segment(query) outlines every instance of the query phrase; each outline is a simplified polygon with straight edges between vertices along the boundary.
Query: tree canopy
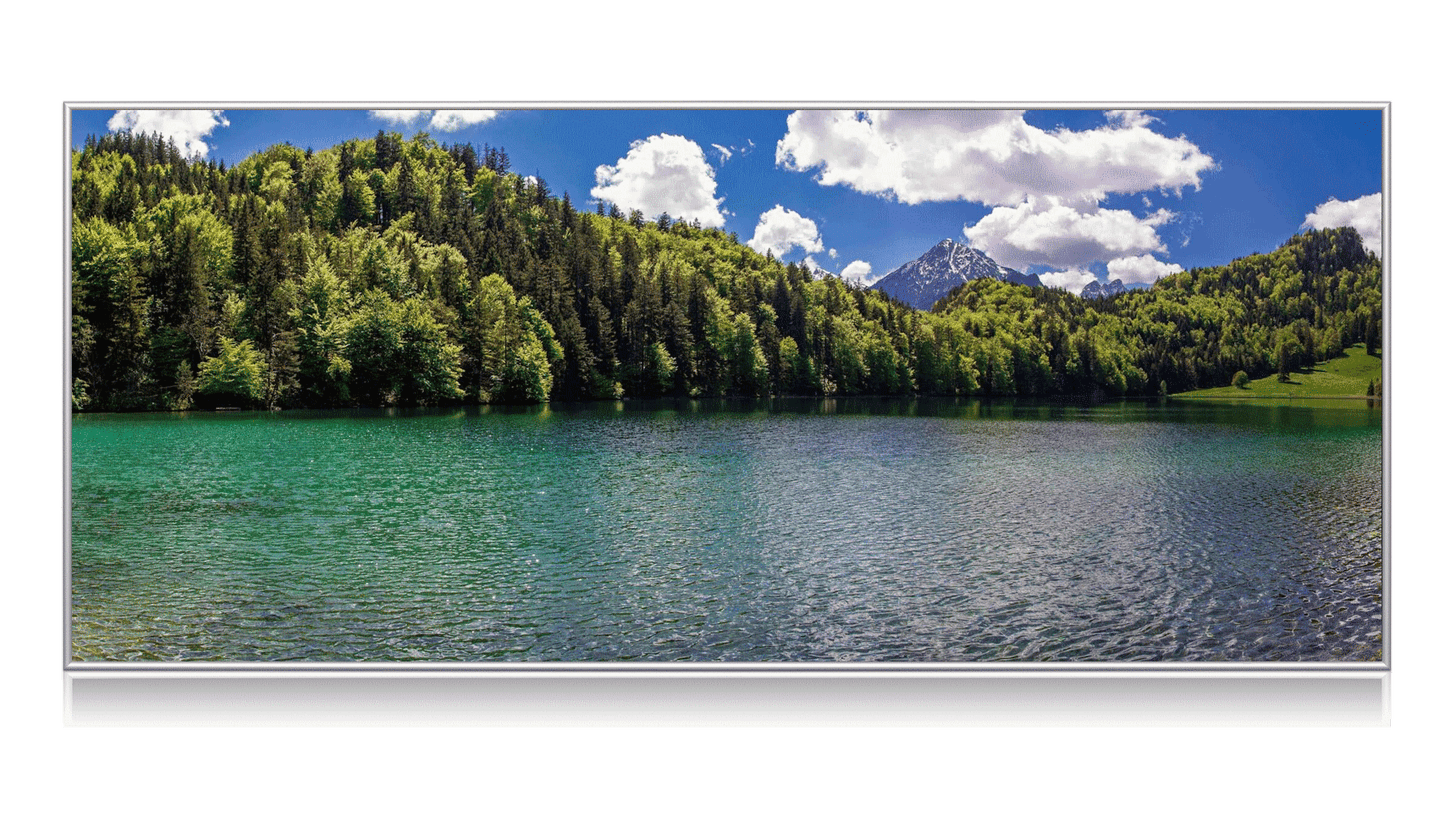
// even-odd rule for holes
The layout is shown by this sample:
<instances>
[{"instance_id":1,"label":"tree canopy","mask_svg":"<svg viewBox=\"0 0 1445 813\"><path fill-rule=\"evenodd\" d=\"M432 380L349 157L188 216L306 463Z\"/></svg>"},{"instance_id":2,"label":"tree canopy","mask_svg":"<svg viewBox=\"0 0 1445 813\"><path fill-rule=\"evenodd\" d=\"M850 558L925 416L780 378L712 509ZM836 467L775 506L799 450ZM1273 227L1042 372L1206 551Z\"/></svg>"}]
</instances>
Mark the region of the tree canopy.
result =
<instances>
[{"instance_id":1,"label":"tree canopy","mask_svg":"<svg viewBox=\"0 0 1445 813\"><path fill-rule=\"evenodd\" d=\"M653 222L612 206L585 213L551 194L545 181L515 175L502 148L440 145L424 132L410 139L384 132L316 152L279 144L231 166L187 158L160 137L126 132L91 140L72 154L71 305L72 395L77 410L181 409L227 397L252 406L301 407L539 401L618 397L793 394L1108 395L1171 393L1227 384L1238 371L1257 379L1335 357L1355 341L1380 346L1383 291L1380 263L1351 228L1299 234L1275 251L1164 278L1150 288L1089 301L1060 290L981 280L963 285L926 312L752 251L728 233L664 215Z\"/></svg>"}]
</instances>

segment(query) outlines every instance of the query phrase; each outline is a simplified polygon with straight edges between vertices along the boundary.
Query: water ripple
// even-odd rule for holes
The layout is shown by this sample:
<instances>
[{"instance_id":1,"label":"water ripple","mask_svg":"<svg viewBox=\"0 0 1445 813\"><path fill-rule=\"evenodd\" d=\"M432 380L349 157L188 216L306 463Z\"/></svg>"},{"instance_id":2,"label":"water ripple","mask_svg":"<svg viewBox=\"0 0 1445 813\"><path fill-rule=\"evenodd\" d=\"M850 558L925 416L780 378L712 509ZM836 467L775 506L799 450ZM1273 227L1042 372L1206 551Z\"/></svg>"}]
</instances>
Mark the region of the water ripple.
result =
<instances>
[{"instance_id":1,"label":"water ripple","mask_svg":"<svg viewBox=\"0 0 1445 813\"><path fill-rule=\"evenodd\" d=\"M680 404L370 414L287 413L277 416L79 416L72 432L72 645L80 660L1190 661L1343 661L1381 658L1383 622L1382 446L1378 418L1266 414L1145 407L986 411L973 407L825 411Z\"/></svg>"}]
</instances>

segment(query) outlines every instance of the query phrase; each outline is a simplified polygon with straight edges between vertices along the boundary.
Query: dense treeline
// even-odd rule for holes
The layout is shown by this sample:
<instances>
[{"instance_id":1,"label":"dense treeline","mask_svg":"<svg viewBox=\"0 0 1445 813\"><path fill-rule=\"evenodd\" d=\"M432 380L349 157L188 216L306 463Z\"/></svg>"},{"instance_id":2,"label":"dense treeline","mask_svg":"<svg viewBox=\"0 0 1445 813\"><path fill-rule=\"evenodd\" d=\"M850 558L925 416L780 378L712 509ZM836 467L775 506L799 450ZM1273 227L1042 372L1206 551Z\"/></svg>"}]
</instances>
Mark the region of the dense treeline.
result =
<instances>
[{"instance_id":1,"label":"dense treeline","mask_svg":"<svg viewBox=\"0 0 1445 813\"><path fill-rule=\"evenodd\" d=\"M1327 358L1357 340L1379 344L1381 268L1351 229L1305 234L1274 253L1164 279L1152 289L1092 302L1061 291L983 281L967 284L927 313L755 253L730 234L663 216L652 221L609 207L586 213L550 193L545 181L512 174L505 151L383 133L315 153L280 144L231 166L187 159L159 137L124 132L90 140L72 155L72 401L77 410L182 409L194 406L312 406L508 402L660 395L925 393L930 394L1154 393L1226 383L1240 369L1255 377Z\"/></svg>"},{"instance_id":2,"label":"dense treeline","mask_svg":"<svg viewBox=\"0 0 1445 813\"><path fill-rule=\"evenodd\" d=\"M1342 354L1343 349L1361 341L1372 354L1381 346L1383 285L1380 260L1365 249L1356 230L1347 228L1298 234L1273 253L1251 255L1224 265L1164 277L1151 288L1125 292L1099 300L1084 300L1057 289L1035 289L993 281L978 281L959 288L934 306L935 312L975 337L988 338L990 346L975 357L984 373L980 385L985 391L1032 393L1082 393L1095 387L1109 394L1154 394L1224 386L1241 370L1251 378L1281 375Z\"/></svg>"}]
</instances>

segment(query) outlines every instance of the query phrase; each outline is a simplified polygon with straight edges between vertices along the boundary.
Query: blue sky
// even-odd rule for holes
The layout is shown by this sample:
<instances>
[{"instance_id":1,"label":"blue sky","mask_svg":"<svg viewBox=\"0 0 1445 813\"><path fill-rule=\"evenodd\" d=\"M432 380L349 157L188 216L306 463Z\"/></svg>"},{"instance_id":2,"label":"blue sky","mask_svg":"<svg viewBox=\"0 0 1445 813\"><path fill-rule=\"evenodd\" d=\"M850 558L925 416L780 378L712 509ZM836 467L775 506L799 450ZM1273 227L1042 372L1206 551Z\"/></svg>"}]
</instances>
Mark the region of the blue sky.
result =
<instances>
[{"instance_id":1,"label":"blue sky","mask_svg":"<svg viewBox=\"0 0 1445 813\"><path fill-rule=\"evenodd\" d=\"M1382 182L1382 112L1377 109L908 110L650 109L518 109L491 111L261 109L136 111L74 110L71 143L79 147L87 136L121 129L154 130L171 135L184 150L231 164L278 141L318 149L387 129L409 136L424 130L441 142L505 147L515 172L543 177L556 196L567 192L576 206L591 209L599 199L654 216L662 211L730 231L756 248L868 283L947 238L970 243L1005 265L1041 274L1045 282L1077 291L1094 278L1140 284L1168 274L1274 248L1305 226L1355 225L1378 252Z\"/></svg>"}]
</instances>

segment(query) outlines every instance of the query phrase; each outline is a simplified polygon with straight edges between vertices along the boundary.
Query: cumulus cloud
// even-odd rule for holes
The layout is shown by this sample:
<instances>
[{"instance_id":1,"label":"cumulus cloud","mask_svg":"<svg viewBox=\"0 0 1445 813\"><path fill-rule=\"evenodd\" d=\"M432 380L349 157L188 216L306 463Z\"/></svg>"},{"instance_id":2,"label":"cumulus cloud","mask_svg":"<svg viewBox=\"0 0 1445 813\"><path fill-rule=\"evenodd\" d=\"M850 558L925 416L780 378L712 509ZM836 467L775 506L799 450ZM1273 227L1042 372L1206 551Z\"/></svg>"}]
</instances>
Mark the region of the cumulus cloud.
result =
<instances>
[{"instance_id":1,"label":"cumulus cloud","mask_svg":"<svg viewBox=\"0 0 1445 813\"><path fill-rule=\"evenodd\" d=\"M842 185L912 204L928 201L966 200L990 206L1016 206L1029 197L1049 196L1065 200L1101 201L1109 194L1200 187L1202 174L1215 166L1213 159L1183 137L1169 138L1147 128L1154 119L1137 111L1111 111L1111 126L1082 131L1059 129L1048 132L1027 123L1019 110L908 110L852 111L800 110L789 115L787 132L776 148L776 163L797 172L817 168L816 180L823 185Z\"/></svg>"},{"instance_id":2,"label":"cumulus cloud","mask_svg":"<svg viewBox=\"0 0 1445 813\"><path fill-rule=\"evenodd\" d=\"M1047 286L1065 289L1077 295L1090 283L1098 280L1094 274L1078 269L1066 269L1061 271L1044 273L1039 275L1040 282Z\"/></svg>"},{"instance_id":3,"label":"cumulus cloud","mask_svg":"<svg viewBox=\"0 0 1445 813\"><path fill-rule=\"evenodd\" d=\"M616 204L624 210L639 209L650 219L665 212L672 217L699 221L703 227L720 227L725 224L721 207L723 199L716 197L716 183L712 167L708 164L700 147L687 138L663 133L633 142L627 154L614 165L602 165L595 169L596 186L590 192L594 198Z\"/></svg>"},{"instance_id":4,"label":"cumulus cloud","mask_svg":"<svg viewBox=\"0 0 1445 813\"><path fill-rule=\"evenodd\" d=\"M1381 192L1348 201L1340 201L1333 198L1321 204L1307 216L1300 228L1322 229L1352 226L1358 231L1366 247L1378 255L1382 250L1382 234L1383 198Z\"/></svg>"},{"instance_id":5,"label":"cumulus cloud","mask_svg":"<svg viewBox=\"0 0 1445 813\"><path fill-rule=\"evenodd\" d=\"M490 121L498 115L497 110L393 110L370 110L369 114L374 118L379 119L396 126L413 126L430 117L426 125L428 129L451 132L473 125Z\"/></svg>"},{"instance_id":6,"label":"cumulus cloud","mask_svg":"<svg viewBox=\"0 0 1445 813\"><path fill-rule=\"evenodd\" d=\"M1186 269L1175 263L1165 263L1150 255L1111 259L1107 264L1108 276L1110 280L1117 280L1126 284L1142 283L1151 284L1162 277L1182 272Z\"/></svg>"},{"instance_id":7,"label":"cumulus cloud","mask_svg":"<svg viewBox=\"0 0 1445 813\"><path fill-rule=\"evenodd\" d=\"M498 110L437 110L428 125L432 129L447 132L453 132L466 127L490 121L498 115Z\"/></svg>"},{"instance_id":8,"label":"cumulus cloud","mask_svg":"<svg viewBox=\"0 0 1445 813\"><path fill-rule=\"evenodd\" d=\"M163 138L174 140L177 147L186 157L203 158L209 153L209 145L203 140L217 127L230 126L222 110L118 110L108 121L108 129L113 132L124 130L159 133Z\"/></svg>"},{"instance_id":9,"label":"cumulus cloud","mask_svg":"<svg viewBox=\"0 0 1445 813\"><path fill-rule=\"evenodd\" d=\"M828 251L828 256L833 259L837 259L837 253L836 249L829 248Z\"/></svg>"},{"instance_id":10,"label":"cumulus cloud","mask_svg":"<svg viewBox=\"0 0 1445 813\"><path fill-rule=\"evenodd\" d=\"M1100 208L1083 204L1065 205L1052 197L1030 198L1014 207L998 207L963 232L971 244L1002 265L1023 269L1030 266L1048 266L1058 268L1080 268L1092 263L1166 250L1155 229L1173 218L1173 213L1162 209L1142 219L1127 211Z\"/></svg>"},{"instance_id":11,"label":"cumulus cloud","mask_svg":"<svg viewBox=\"0 0 1445 813\"><path fill-rule=\"evenodd\" d=\"M1149 128L1158 120L1139 109L1106 111L1107 126L1077 131L1060 128L1048 132L1025 122L1023 110L911 110L855 111L799 110L788 116L788 130L776 148L776 163L788 169L813 172L821 185L839 185L906 203L964 200L992 207L993 211L964 231L971 243L1002 264L1017 267L1081 268L1093 263L1168 251L1156 230L1176 217L1164 208L1144 217L1101 206L1110 195L1154 192L1179 195L1184 186L1200 188L1203 175L1216 167L1215 160L1183 136L1169 138Z\"/></svg>"},{"instance_id":12,"label":"cumulus cloud","mask_svg":"<svg viewBox=\"0 0 1445 813\"><path fill-rule=\"evenodd\" d=\"M866 287L876 281L871 264L865 261L855 260L847 265L839 274L841 278L850 283L862 287Z\"/></svg>"},{"instance_id":13,"label":"cumulus cloud","mask_svg":"<svg viewBox=\"0 0 1445 813\"><path fill-rule=\"evenodd\" d=\"M430 110L369 110L370 117L380 119L394 125L409 125L419 121L432 113Z\"/></svg>"},{"instance_id":14,"label":"cumulus cloud","mask_svg":"<svg viewBox=\"0 0 1445 813\"><path fill-rule=\"evenodd\" d=\"M771 251L774 257L780 258L797 246L809 253L823 252L824 247L815 222L791 210L786 209L779 204L761 215L753 236L746 244L759 254Z\"/></svg>"}]
</instances>

